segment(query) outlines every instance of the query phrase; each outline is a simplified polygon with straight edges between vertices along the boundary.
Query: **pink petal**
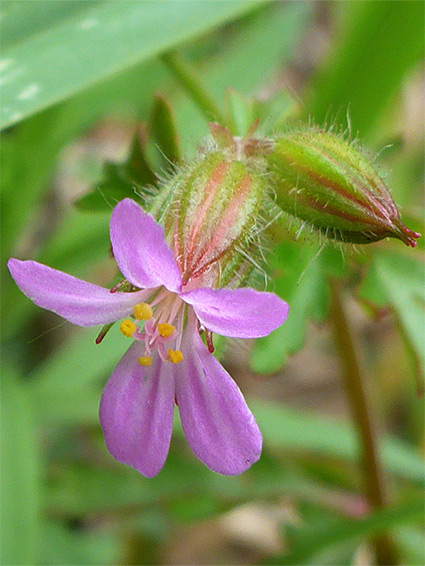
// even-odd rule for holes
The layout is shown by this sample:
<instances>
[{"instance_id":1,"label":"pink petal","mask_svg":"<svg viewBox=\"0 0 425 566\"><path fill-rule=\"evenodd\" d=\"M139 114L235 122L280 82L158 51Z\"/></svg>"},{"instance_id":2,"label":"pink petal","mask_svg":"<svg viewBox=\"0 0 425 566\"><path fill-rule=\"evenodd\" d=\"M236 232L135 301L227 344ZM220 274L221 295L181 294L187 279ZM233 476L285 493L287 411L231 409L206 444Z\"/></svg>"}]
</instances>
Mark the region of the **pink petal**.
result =
<instances>
[{"instance_id":1,"label":"pink petal","mask_svg":"<svg viewBox=\"0 0 425 566\"><path fill-rule=\"evenodd\" d=\"M200 322L211 331L230 337L247 338L253 338L265 336L269 334L286 320L289 308L287 304L275 294L266 292L260 292L250 288L230 289L221 289L199 288L180 295L183 300L192 305Z\"/></svg>"},{"instance_id":2,"label":"pink petal","mask_svg":"<svg viewBox=\"0 0 425 566\"><path fill-rule=\"evenodd\" d=\"M189 328L182 347L185 357L184 361L177 365L175 370L176 384L176 396L183 429L188 442L196 456L215 472L228 475L236 475L243 472L259 459L262 447L262 437L254 417L247 406L241 392L236 384L216 359L207 350L199 336L197 330L192 335Z\"/></svg>"},{"instance_id":3,"label":"pink petal","mask_svg":"<svg viewBox=\"0 0 425 566\"><path fill-rule=\"evenodd\" d=\"M118 293L111 294L109 290L82 280L34 261L23 261L11 258L7 264L11 274L21 291L37 305L48 310L52 311L73 323L82 326L93 326L113 322L130 314L135 304L146 299L150 293L146 290L132 293Z\"/></svg>"},{"instance_id":4,"label":"pink petal","mask_svg":"<svg viewBox=\"0 0 425 566\"><path fill-rule=\"evenodd\" d=\"M103 392L100 404L99 414L107 448L115 459L134 468L147 477L152 477L158 474L165 462L168 453L172 431L174 399L175 390L171 364L165 364L156 354L150 367L141 366L136 361L143 352L140 343L135 342L130 348L116 367Z\"/></svg>"},{"instance_id":5,"label":"pink petal","mask_svg":"<svg viewBox=\"0 0 425 566\"><path fill-rule=\"evenodd\" d=\"M143 211L133 200L127 198L121 201L113 210L110 225L110 234L114 256L123 275L135 286L141 288L151 288L163 285L172 292L180 289L181 283L180 273L171 250L165 241L163 228L148 214Z\"/></svg>"}]
</instances>

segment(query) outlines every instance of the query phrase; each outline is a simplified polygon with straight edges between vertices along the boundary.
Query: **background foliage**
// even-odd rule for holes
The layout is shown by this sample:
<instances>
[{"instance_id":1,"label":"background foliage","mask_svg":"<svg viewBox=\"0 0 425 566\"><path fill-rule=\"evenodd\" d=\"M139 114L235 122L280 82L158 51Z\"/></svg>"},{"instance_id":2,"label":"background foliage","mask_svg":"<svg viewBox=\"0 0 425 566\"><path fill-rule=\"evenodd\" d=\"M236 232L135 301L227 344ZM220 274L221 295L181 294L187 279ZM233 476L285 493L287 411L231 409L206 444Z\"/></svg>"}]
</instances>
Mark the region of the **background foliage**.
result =
<instances>
[{"instance_id":1,"label":"background foliage","mask_svg":"<svg viewBox=\"0 0 425 566\"><path fill-rule=\"evenodd\" d=\"M374 560L368 540L390 531L401 564L423 564L423 403L415 394L415 378L421 388L425 361L423 241L411 252L398 241L386 241L356 250L320 244L315 235L294 236L296 230L285 217L275 231L276 246L268 254L270 286L292 305L286 325L247 350L230 343L223 359L246 393L264 435L264 454L260 462L239 478L218 476L196 461L185 444L178 422L167 465L157 478L148 480L112 460L104 447L96 412L103 384L128 344L113 331L101 346L95 346L96 329L79 330L38 309L19 292L4 267L8 257L31 258L107 286L114 270L108 255L108 221L112 203L132 191L132 179L151 181L151 171L125 164L136 125L144 121L150 134L146 157L157 174L167 166L157 144L171 158L194 151L207 130L207 120L192 91L181 87L163 53L179 53L189 62L222 114L231 113L235 131L243 133L253 116L261 116L263 134L283 130L289 118L351 127L374 155L385 147L379 158L407 225L423 233L423 82L423 2L326 2L192 1L126 2L21 0L2 2L0 80L2 259L2 509L1 548L3 564L128 564L185 563L370 564ZM362 351L379 432L378 448L389 493L389 507L370 512L363 491L358 439L342 402L338 359L329 329L329 279L341 281ZM173 108L179 143L173 145L164 105ZM316 382L317 367L337 378Z\"/></svg>"}]
</instances>

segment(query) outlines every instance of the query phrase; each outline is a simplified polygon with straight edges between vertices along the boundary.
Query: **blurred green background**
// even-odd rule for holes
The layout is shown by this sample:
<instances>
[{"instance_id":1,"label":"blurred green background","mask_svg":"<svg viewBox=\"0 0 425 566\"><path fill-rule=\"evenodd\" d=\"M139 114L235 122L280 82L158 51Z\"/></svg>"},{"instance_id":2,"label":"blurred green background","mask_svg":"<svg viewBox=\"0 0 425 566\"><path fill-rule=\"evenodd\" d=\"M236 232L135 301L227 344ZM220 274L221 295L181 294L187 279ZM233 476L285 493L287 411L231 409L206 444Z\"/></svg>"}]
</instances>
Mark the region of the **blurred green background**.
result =
<instances>
[{"instance_id":1,"label":"blurred green background","mask_svg":"<svg viewBox=\"0 0 425 566\"><path fill-rule=\"evenodd\" d=\"M262 460L240 477L229 478L212 473L193 457L177 424L166 466L156 479L145 479L135 471L115 462L104 447L97 414L101 389L128 344L113 328L100 346L94 345L97 329L78 329L35 306L20 293L6 270L7 258L34 259L107 287L115 271L109 255L108 223L113 199L78 200L100 186L118 192L127 186L120 165L102 171L104 162L125 162L138 123L147 124L149 157L159 175L165 166L156 145L162 141L152 113L155 92L162 92L172 106L183 154L192 154L208 131L207 118L161 56L166 52L178 53L193 69L195 75L223 113L228 103L243 127L251 110L262 117L262 133L282 132L290 121L349 127L380 165L407 226L424 234L423 193L424 167L424 3L420 1L280 2L242 1L3 1L1 7L0 111L1 141L2 359L1 401L2 437L1 549L3 565L180 564L374 564L375 535L390 536L399 564L425 563L423 530L424 442L423 400L415 392L422 387L425 355L423 241L412 251L397 241L385 241L365 247L322 245L314 234L295 235L295 227L281 220L276 244L267 257L271 288L291 305L291 315L283 328L254 344L228 341L221 359L247 397L265 438ZM357 341L377 436L377 448L388 505L373 510L364 494L361 448L344 390L339 356L333 338L329 280L338 281Z\"/></svg>"}]
</instances>

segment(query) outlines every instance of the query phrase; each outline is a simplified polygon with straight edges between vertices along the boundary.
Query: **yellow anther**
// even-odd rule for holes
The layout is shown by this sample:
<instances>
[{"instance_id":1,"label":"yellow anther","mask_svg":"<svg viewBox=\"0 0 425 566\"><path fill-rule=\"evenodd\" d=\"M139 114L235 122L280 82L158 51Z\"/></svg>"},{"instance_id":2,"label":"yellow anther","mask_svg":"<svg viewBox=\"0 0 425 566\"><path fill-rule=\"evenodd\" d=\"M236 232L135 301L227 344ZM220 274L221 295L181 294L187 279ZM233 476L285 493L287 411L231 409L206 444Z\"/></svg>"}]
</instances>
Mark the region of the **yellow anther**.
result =
<instances>
[{"instance_id":1,"label":"yellow anther","mask_svg":"<svg viewBox=\"0 0 425 566\"><path fill-rule=\"evenodd\" d=\"M168 337L172 335L175 329L176 328L172 325L168 323L160 323L162 324L158 324L158 330L159 334L163 337Z\"/></svg>"},{"instance_id":2,"label":"yellow anther","mask_svg":"<svg viewBox=\"0 0 425 566\"><path fill-rule=\"evenodd\" d=\"M138 358L138 364L142 365L143 366L150 366L152 363L152 357L148 356L142 356Z\"/></svg>"},{"instance_id":3,"label":"yellow anther","mask_svg":"<svg viewBox=\"0 0 425 566\"><path fill-rule=\"evenodd\" d=\"M153 315L153 311L151 307L148 303L142 302L143 303L139 303L134 306L133 311L134 317L138 320L149 320Z\"/></svg>"},{"instance_id":4,"label":"yellow anther","mask_svg":"<svg viewBox=\"0 0 425 566\"><path fill-rule=\"evenodd\" d=\"M127 319L121 322L120 326L120 330L124 336L129 337L129 338L133 336L134 332L137 330L137 326L131 320Z\"/></svg>"},{"instance_id":5,"label":"yellow anther","mask_svg":"<svg viewBox=\"0 0 425 566\"><path fill-rule=\"evenodd\" d=\"M168 349L168 356L170 360L173 364L176 364L183 361L184 357L182 352L180 350L176 350Z\"/></svg>"}]
</instances>

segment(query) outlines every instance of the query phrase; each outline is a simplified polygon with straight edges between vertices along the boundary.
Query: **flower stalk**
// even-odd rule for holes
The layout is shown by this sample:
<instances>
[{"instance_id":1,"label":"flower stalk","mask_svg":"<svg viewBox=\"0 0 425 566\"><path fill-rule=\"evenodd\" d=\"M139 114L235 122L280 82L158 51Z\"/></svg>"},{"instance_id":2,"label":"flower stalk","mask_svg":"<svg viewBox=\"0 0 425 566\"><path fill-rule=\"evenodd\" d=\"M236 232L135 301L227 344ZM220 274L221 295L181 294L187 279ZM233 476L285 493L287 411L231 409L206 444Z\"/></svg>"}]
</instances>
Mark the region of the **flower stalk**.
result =
<instances>
[{"instance_id":1,"label":"flower stalk","mask_svg":"<svg viewBox=\"0 0 425 566\"><path fill-rule=\"evenodd\" d=\"M387 500L383 474L380 462L377 438L370 405L365 388L365 381L353 332L348 319L344 304L343 292L339 283L335 280L331 280L332 299L331 316L334 329L335 342L339 352L342 366L342 376L349 406L361 449L361 468L363 472L363 481L366 498L372 510L382 509L386 506ZM392 540L387 536L383 535L374 539L374 543L377 565L392 565L398 563L396 550Z\"/></svg>"},{"instance_id":2,"label":"flower stalk","mask_svg":"<svg viewBox=\"0 0 425 566\"><path fill-rule=\"evenodd\" d=\"M209 96L207 92L200 83L190 65L186 62L175 52L168 52L162 56L162 60L180 84L192 98L207 119L209 121L214 120L224 124L226 123L222 114L211 97Z\"/></svg>"}]
</instances>

